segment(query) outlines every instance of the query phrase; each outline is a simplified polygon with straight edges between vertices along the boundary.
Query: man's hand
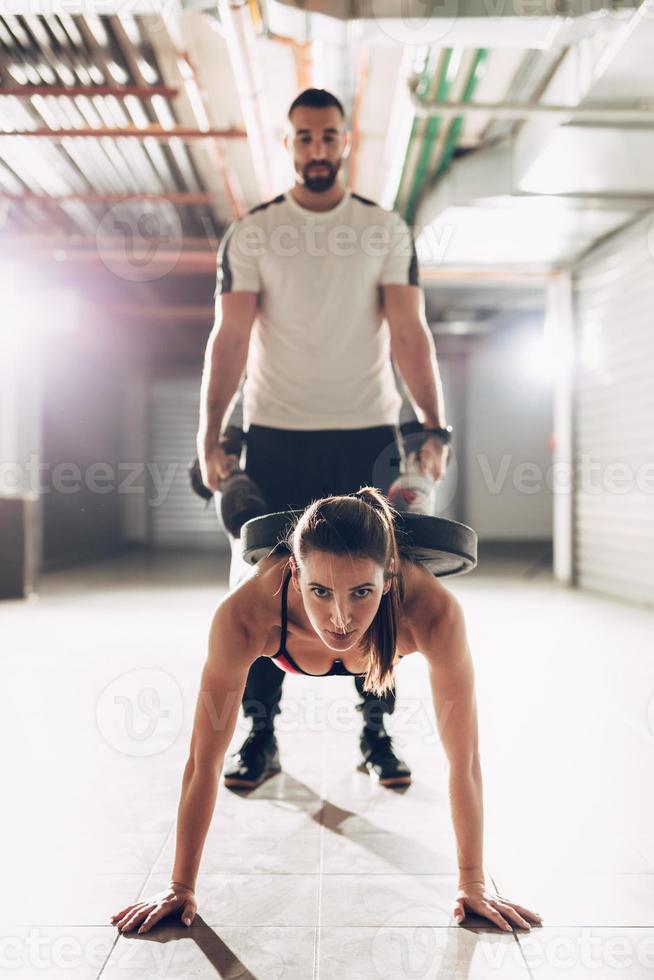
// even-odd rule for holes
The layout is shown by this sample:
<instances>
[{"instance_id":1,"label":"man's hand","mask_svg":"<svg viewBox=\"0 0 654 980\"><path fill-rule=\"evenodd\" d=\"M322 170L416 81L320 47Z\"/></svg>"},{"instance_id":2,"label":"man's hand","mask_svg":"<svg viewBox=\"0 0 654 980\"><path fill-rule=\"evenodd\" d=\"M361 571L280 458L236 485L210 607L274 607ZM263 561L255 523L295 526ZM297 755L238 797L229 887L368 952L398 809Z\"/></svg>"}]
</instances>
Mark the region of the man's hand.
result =
<instances>
[{"instance_id":1,"label":"man's hand","mask_svg":"<svg viewBox=\"0 0 654 980\"><path fill-rule=\"evenodd\" d=\"M446 470L449 448L439 437L434 435L426 437L417 454L417 459L422 473L431 477L434 481L438 481L444 478Z\"/></svg>"},{"instance_id":2,"label":"man's hand","mask_svg":"<svg viewBox=\"0 0 654 980\"><path fill-rule=\"evenodd\" d=\"M221 446L214 446L208 451L201 452L198 446L199 460L203 483L215 493L218 489L220 481L226 479L238 466L239 460L237 456L228 452Z\"/></svg>"}]
</instances>

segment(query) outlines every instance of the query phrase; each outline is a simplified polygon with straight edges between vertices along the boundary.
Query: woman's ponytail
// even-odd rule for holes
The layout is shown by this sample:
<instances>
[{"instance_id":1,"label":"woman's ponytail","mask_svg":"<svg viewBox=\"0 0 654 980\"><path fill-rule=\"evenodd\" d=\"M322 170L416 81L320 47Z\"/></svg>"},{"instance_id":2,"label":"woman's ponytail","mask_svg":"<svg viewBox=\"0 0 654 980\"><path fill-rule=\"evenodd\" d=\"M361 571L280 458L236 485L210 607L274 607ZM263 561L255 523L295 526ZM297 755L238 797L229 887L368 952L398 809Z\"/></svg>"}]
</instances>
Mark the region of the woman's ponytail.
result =
<instances>
[{"instance_id":1,"label":"woman's ponytail","mask_svg":"<svg viewBox=\"0 0 654 980\"><path fill-rule=\"evenodd\" d=\"M373 509L384 526L387 548L384 577L386 581L391 580L390 588L382 597L379 610L364 637L364 643L367 644L370 660L364 683L365 689L381 696L393 687L394 681L393 671L403 598L403 586L400 568L400 562L392 508L381 492L373 487L362 487L354 496L361 500Z\"/></svg>"},{"instance_id":2,"label":"woman's ponytail","mask_svg":"<svg viewBox=\"0 0 654 980\"><path fill-rule=\"evenodd\" d=\"M374 487L365 486L352 495L329 497L314 501L299 518L287 539L287 546L300 565L311 550L369 557L383 567L385 583L392 581L389 590L382 596L378 611L362 639L362 647L369 660L364 683L365 689L381 696L394 687L393 669L403 597L402 577L392 508L381 492Z\"/></svg>"}]
</instances>

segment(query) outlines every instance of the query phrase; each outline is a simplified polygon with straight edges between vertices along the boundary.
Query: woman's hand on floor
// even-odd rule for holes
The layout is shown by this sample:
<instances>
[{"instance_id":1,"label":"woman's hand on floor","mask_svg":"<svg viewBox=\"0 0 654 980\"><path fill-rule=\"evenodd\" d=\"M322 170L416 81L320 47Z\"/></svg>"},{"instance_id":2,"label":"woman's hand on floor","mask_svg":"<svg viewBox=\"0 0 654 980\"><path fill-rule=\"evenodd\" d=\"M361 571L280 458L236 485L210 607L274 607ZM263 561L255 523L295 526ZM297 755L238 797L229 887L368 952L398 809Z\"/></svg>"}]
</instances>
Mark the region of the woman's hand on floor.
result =
<instances>
[{"instance_id":1,"label":"woman's hand on floor","mask_svg":"<svg viewBox=\"0 0 654 980\"><path fill-rule=\"evenodd\" d=\"M460 887L457 892L453 912L455 923L460 924L463 920L467 911L486 917L505 931L512 931L512 924L530 930L530 921L537 924L541 924L543 918L537 913L533 912L514 902L510 901L488 891L482 882L471 882Z\"/></svg>"},{"instance_id":2,"label":"woman's hand on floor","mask_svg":"<svg viewBox=\"0 0 654 980\"><path fill-rule=\"evenodd\" d=\"M179 884L171 883L169 887L140 902L133 903L111 917L111 922L123 933L131 931L138 927L138 933L145 933L156 923L177 910L181 910L181 918L185 925L190 926L197 911L197 904L193 891L187 887Z\"/></svg>"}]
</instances>

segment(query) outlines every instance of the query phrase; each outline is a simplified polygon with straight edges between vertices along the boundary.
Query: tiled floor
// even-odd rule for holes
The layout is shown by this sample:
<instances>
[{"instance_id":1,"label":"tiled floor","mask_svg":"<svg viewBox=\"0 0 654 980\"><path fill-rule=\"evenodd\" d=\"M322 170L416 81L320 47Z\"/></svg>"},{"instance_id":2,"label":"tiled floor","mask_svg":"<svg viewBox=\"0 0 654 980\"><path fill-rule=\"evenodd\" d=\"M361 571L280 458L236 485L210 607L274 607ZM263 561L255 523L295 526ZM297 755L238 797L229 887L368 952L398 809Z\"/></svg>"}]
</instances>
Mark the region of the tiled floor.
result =
<instances>
[{"instance_id":1,"label":"tiled floor","mask_svg":"<svg viewBox=\"0 0 654 980\"><path fill-rule=\"evenodd\" d=\"M527 560L484 562L474 574L450 583L465 607L476 670L484 780L487 871L500 893L543 914L544 927L506 936L479 918L456 928L450 918L456 868L443 753L435 737L425 667L417 654L403 664L398 675L399 703L392 725L396 743L414 769L414 784L405 792L386 791L355 770L359 717L350 680L286 678L284 712L278 723L285 772L244 799L221 788L198 884L199 913L191 930L170 921L143 937L119 936L108 920L113 911L165 884L173 857L173 828L210 615L228 580L224 561L169 553L155 557L136 554L46 577L38 600L0 605L4 679L0 695L3 754L3 832L0 844L0 969L20 979L220 978L269 980L442 980L446 979L641 980L654 977L654 744L653 613L558 588Z\"/></svg>"}]
</instances>

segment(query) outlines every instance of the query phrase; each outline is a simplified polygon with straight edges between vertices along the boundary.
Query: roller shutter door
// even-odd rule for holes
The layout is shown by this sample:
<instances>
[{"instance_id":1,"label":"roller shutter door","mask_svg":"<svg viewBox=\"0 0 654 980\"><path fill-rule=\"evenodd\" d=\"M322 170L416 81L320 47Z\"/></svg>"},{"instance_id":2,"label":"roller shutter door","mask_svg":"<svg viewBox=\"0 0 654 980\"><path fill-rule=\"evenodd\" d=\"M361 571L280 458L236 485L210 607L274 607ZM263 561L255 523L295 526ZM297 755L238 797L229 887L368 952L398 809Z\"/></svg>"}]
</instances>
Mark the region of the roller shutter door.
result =
<instances>
[{"instance_id":1,"label":"roller shutter door","mask_svg":"<svg viewBox=\"0 0 654 980\"><path fill-rule=\"evenodd\" d=\"M583 588L634 601L654 604L654 227L650 219L638 223L593 251L574 271L574 297L578 355L575 418L577 474L575 498L575 566L577 583Z\"/></svg>"},{"instance_id":2,"label":"roller shutter door","mask_svg":"<svg viewBox=\"0 0 654 980\"><path fill-rule=\"evenodd\" d=\"M213 504L208 506L190 490L187 469L194 456L199 404L199 379L194 376L190 378L155 380L150 393L150 459L156 467L159 478L169 489L160 493L151 480L149 489L150 539L154 546L169 546L196 549L215 549L225 552L229 551L227 539L219 524Z\"/></svg>"}]
</instances>

